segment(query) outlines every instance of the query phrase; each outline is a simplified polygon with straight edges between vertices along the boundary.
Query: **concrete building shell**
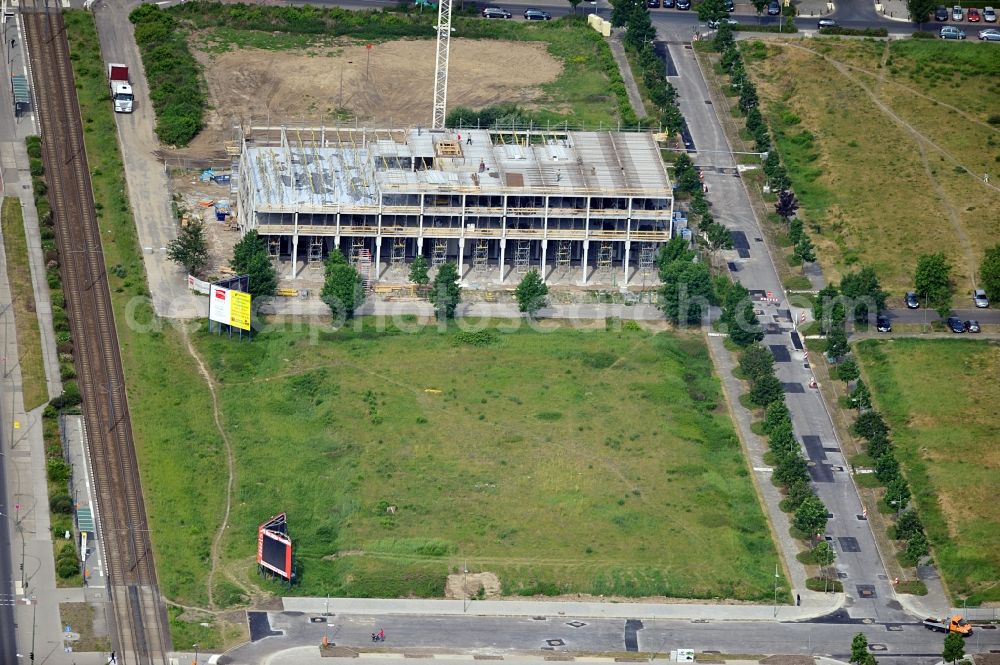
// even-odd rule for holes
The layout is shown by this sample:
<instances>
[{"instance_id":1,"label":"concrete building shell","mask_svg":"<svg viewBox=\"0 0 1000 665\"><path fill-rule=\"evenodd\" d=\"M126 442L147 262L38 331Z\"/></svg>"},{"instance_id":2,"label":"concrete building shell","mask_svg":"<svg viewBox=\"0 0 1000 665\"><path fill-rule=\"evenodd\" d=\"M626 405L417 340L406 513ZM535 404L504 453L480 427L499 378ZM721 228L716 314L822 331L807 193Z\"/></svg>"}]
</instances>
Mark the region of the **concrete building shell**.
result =
<instances>
[{"instance_id":1,"label":"concrete building shell","mask_svg":"<svg viewBox=\"0 0 1000 665\"><path fill-rule=\"evenodd\" d=\"M646 133L551 131L450 130L445 131L253 127L240 137L235 181L237 219L242 233L254 229L267 240L274 256L294 257L288 277L296 278L300 262L319 261L335 246L353 261L372 272L366 279L378 282L394 266L405 266L421 253L433 264L452 260L465 280L477 271L489 270L501 284L513 274L537 267L545 278L585 285L602 277L624 285L640 270L653 271L653 259L660 246L672 237L673 191L653 135Z\"/></svg>"}]
</instances>

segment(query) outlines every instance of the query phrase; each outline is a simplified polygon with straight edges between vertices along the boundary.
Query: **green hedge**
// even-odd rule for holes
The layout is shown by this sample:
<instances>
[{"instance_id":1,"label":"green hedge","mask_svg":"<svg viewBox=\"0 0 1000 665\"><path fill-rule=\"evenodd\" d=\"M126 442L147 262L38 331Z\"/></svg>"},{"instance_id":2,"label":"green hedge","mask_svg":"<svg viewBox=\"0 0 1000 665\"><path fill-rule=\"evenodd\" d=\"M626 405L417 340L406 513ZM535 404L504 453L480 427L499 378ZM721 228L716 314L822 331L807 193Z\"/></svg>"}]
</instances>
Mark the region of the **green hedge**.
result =
<instances>
[{"instance_id":1,"label":"green hedge","mask_svg":"<svg viewBox=\"0 0 1000 665\"><path fill-rule=\"evenodd\" d=\"M787 21L783 24L772 24L768 25L748 24L741 23L733 27L733 31L748 32L757 32L780 33L788 34L798 32L797 26L791 21Z\"/></svg>"},{"instance_id":2,"label":"green hedge","mask_svg":"<svg viewBox=\"0 0 1000 665\"><path fill-rule=\"evenodd\" d=\"M875 29L871 28L860 29L848 28L838 26L836 27L825 27L819 29L819 33L823 35L836 35L849 36L872 37L888 37L888 30L885 28L879 28Z\"/></svg>"},{"instance_id":3,"label":"green hedge","mask_svg":"<svg viewBox=\"0 0 1000 665\"><path fill-rule=\"evenodd\" d=\"M157 118L156 134L164 144L182 146L186 145L202 130L206 97L198 65L188 46L185 35L174 18L154 4L143 4L130 13L129 18L134 25L135 38L141 53L146 76L149 85L151 101Z\"/></svg>"}]
</instances>

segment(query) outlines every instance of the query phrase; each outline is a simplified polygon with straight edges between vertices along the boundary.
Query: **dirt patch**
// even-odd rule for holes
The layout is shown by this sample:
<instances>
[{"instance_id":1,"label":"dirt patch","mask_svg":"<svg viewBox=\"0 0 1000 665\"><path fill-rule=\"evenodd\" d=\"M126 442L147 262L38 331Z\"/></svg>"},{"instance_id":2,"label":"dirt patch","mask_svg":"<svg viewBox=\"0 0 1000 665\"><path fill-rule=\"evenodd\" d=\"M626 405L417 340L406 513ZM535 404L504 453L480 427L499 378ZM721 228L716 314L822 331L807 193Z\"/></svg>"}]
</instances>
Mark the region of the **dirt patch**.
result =
<instances>
[{"instance_id":1,"label":"dirt patch","mask_svg":"<svg viewBox=\"0 0 1000 665\"><path fill-rule=\"evenodd\" d=\"M349 117L364 125L385 127L429 124L433 100L435 42L431 40L400 40L373 45L369 56L365 43L352 42L337 46L283 51L247 49L217 54L196 51L196 56L203 65L209 94L206 128L189 147L174 154L195 158L222 156L224 140L230 139L234 119L279 123L331 123L336 118ZM555 80L563 69L560 61L549 54L545 43L455 39L451 44L448 93L449 109L458 106L479 107L502 102L513 102L530 106L542 95L539 85Z\"/></svg>"},{"instance_id":2,"label":"dirt patch","mask_svg":"<svg viewBox=\"0 0 1000 665\"><path fill-rule=\"evenodd\" d=\"M95 630L96 609L88 603L59 603L59 609L61 624L70 627L72 632L79 635L79 639L71 641L67 640L66 644L72 647L75 652L102 652L110 650L110 643L106 628L101 620L101 630Z\"/></svg>"},{"instance_id":3,"label":"dirt patch","mask_svg":"<svg viewBox=\"0 0 1000 665\"><path fill-rule=\"evenodd\" d=\"M501 598L501 586L498 578L494 573L488 572L465 574L461 573L448 575L445 590L445 598L450 599L477 598L481 599L492 600Z\"/></svg>"},{"instance_id":4,"label":"dirt patch","mask_svg":"<svg viewBox=\"0 0 1000 665\"><path fill-rule=\"evenodd\" d=\"M760 665L813 665L816 661L815 657L800 655L775 655L759 660Z\"/></svg>"}]
</instances>

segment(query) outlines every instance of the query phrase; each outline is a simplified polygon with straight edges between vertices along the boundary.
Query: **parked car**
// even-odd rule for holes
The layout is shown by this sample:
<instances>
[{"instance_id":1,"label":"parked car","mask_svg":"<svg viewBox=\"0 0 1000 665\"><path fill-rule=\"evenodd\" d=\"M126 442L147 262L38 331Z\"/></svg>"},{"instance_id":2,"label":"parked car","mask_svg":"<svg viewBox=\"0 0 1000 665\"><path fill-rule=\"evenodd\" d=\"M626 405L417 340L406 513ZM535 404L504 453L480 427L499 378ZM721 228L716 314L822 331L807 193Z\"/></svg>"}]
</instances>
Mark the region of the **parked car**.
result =
<instances>
[{"instance_id":1,"label":"parked car","mask_svg":"<svg viewBox=\"0 0 1000 665\"><path fill-rule=\"evenodd\" d=\"M665 8L674 8L675 6L675 0L662 0L662 6Z\"/></svg>"},{"instance_id":2,"label":"parked car","mask_svg":"<svg viewBox=\"0 0 1000 665\"><path fill-rule=\"evenodd\" d=\"M983 20L986 22L997 22L997 14L993 7L985 7L983 11Z\"/></svg>"},{"instance_id":3,"label":"parked car","mask_svg":"<svg viewBox=\"0 0 1000 665\"><path fill-rule=\"evenodd\" d=\"M920 306L916 293L912 292L907 292L905 295L905 303L907 308L912 309L918 309Z\"/></svg>"},{"instance_id":4,"label":"parked car","mask_svg":"<svg viewBox=\"0 0 1000 665\"><path fill-rule=\"evenodd\" d=\"M513 16L510 11L497 7L485 7L482 11L482 17L490 19L494 18L505 19L509 19Z\"/></svg>"},{"instance_id":5,"label":"parked car","mask_svg":"<svg viewBox=\"0 0 1000 665\"><path fill-rule=\"evenodd\" d=\"M940 29L939 35L941 39L955 39L964 40L966 37L966 33L958 28L953 26L945 26Z\"/></svg>"},{"instance_id":6,"label":"parked car","mask_svg":"<svg viewBox=\"0 0 1000 665\"><path fill-rule=\"evenodd\" d=\"M959 5L955 5L952 9L952 21L963 21L963 8Z\"/></svg>"},{"instance_id":7,"label":"parked car","mask_svg":"<svg viewBox=\"0 0 1000 665\"><path fill-rule=\"evenodd\" d=\"M550 20L552 15L547 12L536 9L526 9L524 12L524 16L525 20Z\"/></svg>"},{"instance_id":8,"label":"parked car","mask_svg":"<svg viewBox=\"0 0 1000 665\"><path fill-rule=\"evenodd\" d=\"M725 7L726 7L726 11L731 12L735 11L735 7L734 0L726 0Z\"/></svg>"},{"instance_id":9,"label":"parked car","mask_svg":"<svg viewBox=\"0 0 1000 665\"><path fill-rule=\"evenodd\" d=\"M946 7L942 5L943 6L939 6L935 9L934 16L935 21L944 22L948 21L948 11Z\"/></svg>"},{"instance_id":10,"label":"parked car","mask_svg":"<svg viewBox=\"0 0 1000 665\"><path fill-rule=\"evenodd\" d=\"M878 332L891 332L892 330L891 322L888 316L882 315L877 316L876 328Z\"/></svg>"},{"instance_id":11,"label":"parked car","mask_svg":"<svg viewBox=\"0 0 1000 665\"><path fill-rule=\"evenodd\" d=\"M676 9L681 10L691 10L691 0L676 0Z\"/></svg>"},{"instance_id":12,"label":"parked car","mask_svg":"<svg viewBox=\"0 0 1000 665\"><path fill-rule=\"evenodd\" d=\"M977 8L969 8L967 14L967 20L970 22L979 22L981 19L980 14Z\"/></svg>"},{"instance_id":13,"label":"parked car","mask_svg":"<svg viewBox=\"0 0 1000 665\"><path fill-rule=\"evenodd\" d=\"M968 320L964 322L964 326L967 332L972 333L981 333L980 323L976 320Z\"/></svg>"},{"instance_id":14,"label":"parked car","mask_svg":"<svg viewBox=\"0 0 1000 665\"><path fill-rule=\"evenodd\" d=\"M775 16L780 15L781 11L781 4L776 0L771 0L768 5L767 10L767 14L771 16Z\"/></svg>"},{"instance_id":15,"label":"parked car","mask_svg":"<svg viewBox=\"0 0 1000 665\"><path fill-rule=\"evenodd\" d=\"M973 297L974 303L977 308L989 308L989 301L985 290L981 289L975 289L973 293Z\"/></svg>"},{"instance_id":16,"label":"parked car","mask_svg":"<svg viewBox=\"0 0 1000 665\"><path fill-rule=\"evenodd\" d=\"M836 20L829 18L822 18L818 20L818 28L828 28L837 27L837 23Z\"/></svg>"},{"instance_id":17,"label":"parked car","mask_svg":"<svg viewBox=\"0 0 1000 665\"><path fill-rule=\"evenodd\" d=\"M979 31L978 36L979 39L985 41L1000 41L1000 30L993 28L990 28Z\"/></svg>"},{"instance_id":18,"label":"parked car","mask_svg":"<svg viewBox=\"0 0 1000 665\"><path fill-rule=\"evenodd\" d=\"M647 0L647 4L649 8L658 8L662 5L661 4L660 0Z\"/></svg>"},{"instance_id":19,"label":"parked car","mask_svg":"<svg viewBox=\"0 0 1000 665\"><path fill-rule=\"evenodd\" d=\"M956 333L965 333L965 326L962 320L955 316L952 316L947 318L947 325L951 332Z\"/></svg>"}]
</instances>

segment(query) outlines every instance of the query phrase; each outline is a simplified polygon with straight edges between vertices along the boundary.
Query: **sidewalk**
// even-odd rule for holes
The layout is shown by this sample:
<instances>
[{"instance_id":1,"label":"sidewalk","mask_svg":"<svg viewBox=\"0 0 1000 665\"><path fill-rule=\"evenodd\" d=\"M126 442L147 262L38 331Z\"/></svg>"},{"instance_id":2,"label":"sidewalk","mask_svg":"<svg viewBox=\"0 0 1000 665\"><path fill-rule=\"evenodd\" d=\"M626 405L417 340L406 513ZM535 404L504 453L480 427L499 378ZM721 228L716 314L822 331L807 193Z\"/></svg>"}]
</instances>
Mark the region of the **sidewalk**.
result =
<instances>
[{"instance_id":1,"label":"sidewalk","mask_svg":"<svg viewBox=\"0 0 1000 665\"><path fill-rule=\"evenodd\" d=\"M801 607L778 605L776 614L773 605L731 604L592 602L515 600L490 601L328 598L286 597L282 599L284 611L322 614L328 611L335 614L367 615L412 614L444 616L461 615L513 617L518 616L552 616L637 619L708 619L718 621L799 621L826 615L840 607L842 597L837 594L814 594L808 591Z\"/></svg>"},{"instance_id":2,"label":"sidewalk","mask_svg":"<svg viewBox=\"0 0 1000 665\"><path fill-rule=\"evenodd\" d=\"M899 22L911 23L907 7L905 0L882 0L882 2L875 1L875 11L885 18Z\"/></svg>"},{"instance_id":3,"label":"sidewalk","mask_svg":"<svg viewBox=\"0 0 1000 665\"><path fill-rule=\"evenodd\" d=\"M648 117L639 90L628 61L622 38L625 32L625 28L614 28L608 41L608 45L620 71L629 99L637 118L642 119Z\"/></svg>"}]
</instances>

